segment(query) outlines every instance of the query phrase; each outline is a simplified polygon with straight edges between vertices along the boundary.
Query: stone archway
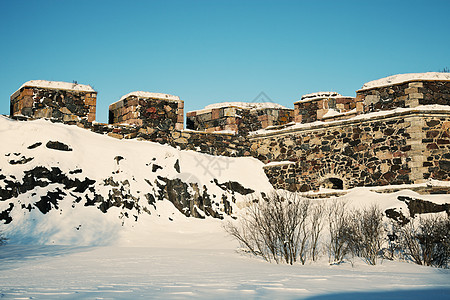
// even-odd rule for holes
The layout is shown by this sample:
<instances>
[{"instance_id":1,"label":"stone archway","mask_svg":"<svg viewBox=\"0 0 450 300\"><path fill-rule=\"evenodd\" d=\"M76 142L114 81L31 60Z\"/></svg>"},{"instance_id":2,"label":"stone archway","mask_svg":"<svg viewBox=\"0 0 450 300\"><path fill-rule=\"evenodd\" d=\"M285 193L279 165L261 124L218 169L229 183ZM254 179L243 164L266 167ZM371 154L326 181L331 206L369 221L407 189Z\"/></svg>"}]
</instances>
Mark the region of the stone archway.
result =
<instances>
[{"instance_id":1,"label":"stone archway","mask_svg":"<svg viewBox=\"0 0 450 300\"><path fill-rule=\"evenodd\" d=\"M343 180L335 177L329 177L322 181L321 186L322 187L328 189L333 189L342 190L344 189L344 185Z\"/></svg>"}]
</instances>

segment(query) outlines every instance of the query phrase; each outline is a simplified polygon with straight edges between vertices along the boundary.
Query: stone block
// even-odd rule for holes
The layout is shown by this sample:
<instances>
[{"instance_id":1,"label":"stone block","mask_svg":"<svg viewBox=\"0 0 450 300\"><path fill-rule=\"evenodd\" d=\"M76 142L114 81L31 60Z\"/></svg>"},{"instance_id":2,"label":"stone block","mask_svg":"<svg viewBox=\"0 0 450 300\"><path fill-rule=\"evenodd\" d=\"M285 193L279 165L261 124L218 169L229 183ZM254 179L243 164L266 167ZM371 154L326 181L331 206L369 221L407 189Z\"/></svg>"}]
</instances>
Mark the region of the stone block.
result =
<instances>
[{"instance_id":1,"label":"stone block","mask_svg":"<svg viewBox=\"0 0 450 300\"><path fill-rule=\"evenodd\" d=\"M317 112L317 119L322 119L324 115L328 112L328 109L318 109Z\"/></svg>"},{"instance_id":2,"label":"stone block","mask_svg":"<svg viewBox=\"0 0 450 300\"><path fill-rule=\"evenodd\" d=\"M174 140L175 143L183 144L187 144L188 143L188 139L181 137L179 138Z\"/></svg>"},{"instance_id":3,"label":"stone block","mask_svg":"<svg viewBox=\"0 0 450 300\"><path fill-rule=\"evenodd\" d=\"M107 135L114 138L119 139L123 139L123 135L121 134L111 132L110 131Z\"/></svg>"},{"instance_id":4,"label":"stone block","mask_svg":"<svg viewBox=\"0 0 450 300\"><path fill-rule=\"evenodd\" d=\"M423 93L412 93L410 94L409 95L409 99L423 99Z\"/></svg>"},{"instance_id":5,"label":"stone block","mask_svg":"<svg viewBox=\"0 0 450 300\"><path fill-rule=\"evenodd\" d=\"M221 118L220 117L220 108L216 108L218 109L212 109L211 114L212 112L212 118L213 120Z\"/></svg>"},{"instance_id":6,"label":"stone block","mask_svg":"<svg viewBox=\"0 0 450 300\"><path fill-rule=\"evenodd\" d=\"M232 107L230 108L225 108L224 111L224 116L231 117L235 117L236 113L236 108Z\"/></svg>"},{"instance_id":7,"label":"stone block","mask_svg":"<svg viewBox=\"0 0 450 300\"><path fill-rule=\"evenodd\" d=\"M364 110L364 103L362 102L356 102L356 108L357 112L363 112Z\"/></svg>"},{"instance_id":8,"label":"stone block","mask_svg":"<svg viewBox=\"0 0 450 300\"><path fill-rule=\"evenodd\" d=\"M225 125L225 130L229 130L231 131L238 132L238 126L236 125Z\"/></svg>"},{"instance_id":9,"label":"stone block","mask_svg":"<svg viewBox=\"0 0 450 300\"><path fill-rule=\"evenodd\" d=\"M92 122L95 121L96 115L94 111L93 113L89 113L88 116L88 122Z\"/></svg>"},{"instance_id":10,"label":"stone block","mask_svg":"<svg viewBox=\"0 0 450 300\"><path fill-rule=\"evenodd\" d=\"M423 82L411 82L407 85L411 88L422 88L423 86Z\"/></svg>"},{"instance_id":11,"label":"stone block","mask_svg":"<svg viewBox=\"0 0 450 300\"><path fill-rule=\"evenodd\" d=\"M188 112L186 113L186 117L195 117L196 115L196 111L191 111L193 112Z\"/></svg>"},{"instance_id":12,"label":"stone block","mask_svg":"<svg viewBox=\"0 0 450 300\"><path fill-rule=\"evenodd\" d=\"M230 117L226 118L226 124L228 125L232 125L236 124L236 118L234 117Z\"/></svg>"},{"instance_id":13,"label":"stone block","mask_svg":"<svg viewBox=\"0 0 450 300\"><path fill-rule=\"evenodd\" d=\"M61 112L61 113L66 114L72 114L72 113L67 107L64 107L59 109Z\"/></svg>"},{"instance_id":14,"label":"stone block","mask_svg":"<svg viewBox=\"0 0 450 300\"><path fill-rule=\"evenodd\" d=\"M95 106L96 104L96 99L94 98L86 98L85 100L85 104L91 106Z\"/></svg>"},{"instance_id":15,"label":"stone block","mask_svg":"<svg viewBox=\"0 0 450 300\"><path fill-rule=\"evenodd\" d=\"M33 94L33 90L31 89L25 89L22 91L22 95L25 96L32 96Z\"/></svg>"},{"instance_id":16,"label":"stone block","mask_svg":"<svg viewBox=\"0 0 450 300\"><path fill-rule=\"evenodd\" d=\"M78 121L79 119L79 117L75 115L71 114L67 115L67 114L63 116L63 121L65 122L74 121Z\"/></svg>"},{"instance_id":17,"label":"stone block","mask_svg":"<svg viewBox=\"0 0 450 300\"><path fill-rule=\"evenodd\" d=\"M373 104L379 102L380 100L380 96L376 95L367 95L364 100L364 104L367 105Z\"/></svg>"},{"instance_id":18,"label":"stone block","mask_svg":"<svg viewBox=\"0 0 450 300\"><path fill-rule=\"evenodd\" d=\"M411 88L406 88L405 90L405 94L409 94L418 93L418 88L414 87L409 87Z\"/></svg>"},{"instance_id":19,"label":"stone block","mask_svg":"<svg viewBox=\"0 0 450 300\"><path fill-rule=\"evenodd\" d=\"M183 130L184 128L184 127L183 123L176 123L175 126L175 130Z\"/></svg>"},{"instance_id":20,"label":"stone block","mask_svg":"<svg viewBox=\"0 0 450 300\"><path fill-rule=\"evenodd\" d=\"M260 115L262 116L258 116L258 120L261 121L268 121L269 117L268 115Z\"/></svg>"},{"instance_id":21,"label":"stone block","mask_svg":"<svg viewBox=\"0 0 450 300\"><path fill-rule=\"evenodd\" d=\"M179 101L177 104L178 109L184 109L184 101Z\"/></svg>"},{"instance_id":22,"label":"stone block","mask_svg":"<svg viewBox=\"0 0 450 300\"><path fill-rule=\"evenodd\" d=\"M184 122L184 120L183 115L177 115L177 123L179 123L183 124Z\"/></svg>"}]
</instances>

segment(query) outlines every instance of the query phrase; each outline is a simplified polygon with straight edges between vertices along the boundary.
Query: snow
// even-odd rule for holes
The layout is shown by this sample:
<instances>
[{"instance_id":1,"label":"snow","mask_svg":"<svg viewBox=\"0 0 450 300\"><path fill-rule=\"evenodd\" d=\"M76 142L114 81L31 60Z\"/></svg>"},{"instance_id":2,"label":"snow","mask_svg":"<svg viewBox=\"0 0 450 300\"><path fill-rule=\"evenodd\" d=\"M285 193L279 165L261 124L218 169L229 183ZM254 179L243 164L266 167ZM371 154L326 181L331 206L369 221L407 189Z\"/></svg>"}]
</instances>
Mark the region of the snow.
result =
<instances>
[{"instance_id":1,"label":"snow","mask_svg":"<svg viewBox=\"0 0 450 300\"><path fill-rule=\"evenodd\" d=\"M321 92L317 92L303 95L301 98L301 100L296 102L296 103L303 102L307 102L321 99L326 98L336 98L343 97L342 95L336 92L324 91L326 92L322 91Z\"/></svg>"},{"instance_id":2,"label":"snow","mask_svg":"<svg viewBox=\"0 0 450 300\"><path fill-rule=\"evenodd\" d=\"M59 299L94 299L98 298L143 299L339 299L447 299L450 292L450 270L436 269L403 262L381 261L377 266L369 266L358 259L338 265L330 265L325 257L317 263L297 264L293 266L271 264L237 251L237 243L227 236L222 228L222 221L209 218L205 220L181 218L173 222L149 216L134 226L121 227L116 233L117 240L106 246L81 247L77 245L7 245L0 248L0 285L1 295L6 298ZM361 207L376 202L385 209L393 204L398 194L413 196L434 201L443 198L450 202L450 195L418 195L410 190L389 194L379 194L364 188L357 188L340 198L354 207Z\"/></svg>"},{"instance_id":3,"label":"snow","mask_svg":"<svg viewBox=\"0 0 450 300\"><path fill-rule=\"evenodd\" d=\"M0 247L0 297L7 299L224 299L421 299L448 299L450 292L450 270L436 269L405 262L382 261L378 266L369 266L358 259L338 265L330 265L324 255L320 262L294 266L270 264L238 251L238 244L226 234L223 228L224 221L208 217L203 220L183 217L169 201L157 201L157 208L152 210L152 214L140 214L138 222L118 220L119 208L112 208L104 213L93 207L78 206L72 209L72 201L61 201L59 209L51 211L45 215L36 210L29 213L22 210L14 211L13 222L7 225L0 223L0 230L10 239L8 245ZM153 180L159 175L169 178L182 178L207 185L209 191L213 191L214 185L208 185L213 177L222 182L234 180L246 187L266 192L270 192L268 180L263 171L263 164L255 159L217 157L189 151L180 151L170 147L149 142L130 140L119 140L96 134L80 128L42 120L19 122L0 116L0 140L5 141L0 148L0 168L2 174L11 174L21 179L23 171L35 166L58 166L65 173L77 167L84 171L80 174L73 174L74 178L102 180L106 174L114 174L114 180L129 179L131 191L148 192L148 185L142 178ZM398 195L415 197L439 203L450 203L450 195L421 195L409 190L392 193L377 193L373 187L348 190L345 195L333 199L346 201L350 207L364 207L376 202L383 210L394 206L406 209L406 204L397 200ZM43 195L54 186L50 185L12 200L25 204ZM178 158L181 174L164 167L154 175L143 162L148 163L154 160L159 165L172 166ZM47 149L44 143L49 140L57 140L69 145L74 151L66 152ZM7 161L17 156L34 157L28 164L11 166ZM246 202L236 194L237 200L236 210ZM41 146L31 150L26 147L40 141ZM0 201L0 211L4 211L6 202ZM119 155L124 158L118 164L114 158ZM447 183L429 181L434 186ZM229 216L225 221L233 221ZM16 155L17 148L21 153Z\"/></svg>"},{"instance_id":4,"label":"snow","mask_svg":"<svg viewBox=\"0 0 450 300\"><path fill-rule=\"evenodd\" d=\"M277 161L275 162L270 162L264 165L266 167L270 167L284 165L295 164L295 162L289 161Z\"/></svg>"},{"instance_id":5,"label":"snow","mask_svg":"<svg viewBox=\"0 0 450 300\"><path fill-rule=\"evenodd\" d=\"M22 180L25 171L41 166L49 168L58 167L65 175L76 169L81 169L82 173L69 175L73 179L77 178L82 182L86 177L97 182L98 193L107 196L111 188L101 183L110 176L117 182L128 180L130 193L136 197L149 193L154 194L153 188L146 181L155 182L159 176L170 179L184 178L201 186L206 186L211 194L222 195L223 190L211 181L216 178L219 182L238 181L242 186L255 190L270 191L270 184L262 168L263 163L253 158L233 158L203 154L192 151L180 151L172 147L151 142L132 140L120 140L97 134L81 128L47 121L42 119L25 122L14 121L0 116L0 139L7 142L0 147L0 173L14 175L18 180ZM43 188L37 188L20 195L12 203L16 204L11 214L14 221L5 227L0 223L0 228L10 239L11 243L30 244L54 244L106 245L116 238L114 232L118 232L122 225L121 216L122 210L112 206L105 216L97 207L80 205L72 208L73 201L68 194L67 201L60 201L59 210L53 210L44 215L35 209L26 215L20 207L38 199L49 191L55 189L54 184ZM176 220L185 217L168 201L157 201L156 209L148 205L150 212L163 218ZM73 151L59 151L45 148L46 141L59 141L71 147ZM34 159L24 165L11 165L7 161L23 157ZM9 201L0 201L0 212L9 207ZM122 220L129 226L136 226L132 218ZM244 196L236 194L236 205L245 200ZM26 147L41 141L42 145L33 150ZM152 172L152 164L162 166L157 172ZM144 218L145 214L133 211L128 213ZM178 160L180 168L180 174L173 167ZM117 163L114 158L121 155L124 159ZM81 230L73 229L82 224ZM18 158L13 154L20 151Z\"/></svg>"},{"instance_id":6,"label":"snow","mask_svg":"<svg viewBox=\"0 0 450 300\"><path fill-rule=\"evenodd\" d=\"M341 115L341 113L336 110L332 109L329 109L323 116L323 118L333 117L334 116Z\"/></svg>"},{"instance_id":7,"label":"snow","mask_svg":"<svg viewBox=\"0 0 450 300\"><path fill-rule=\"evenodd\" d=\"M177 96L161 93L157 93L141 91L135 91L127 94L121 97L119 101L121 101L129 97L134 96L141 98L148 98L164 100L179 101L181 99Z\"/></svg>"},{"instance_id":8,"label":"snow","mask_svg":"<svg viewBox=\"0 0 450 300\"><path fill-rule=\"evenodd\" d=\"M26 87L32 87L45 88L63 90L79 91L90 92L95 92L95 90L89 85L74 83L56 81L36 80L32 80L23 84L16 92L20 90L21 88Z\"/></svg>"},{"instance_id":9,"label":"snow","mask_svg":"<svg viewBox=\"0 0 450 300\"><path fill-rule=\"evenodd\" d=\"M269 102L256 103L252 102L222 102L220 103L216 103L205 106L204 108L200 110L196 110L197 114L201 114L210 112L213 109L218 109L222 108L235 107L243 109L255 110L266 109L289 109L277 103Z\"/></svg>"},{"instance_id":10,"label":"snow","mask_svg":"<svg viewBox=\"0 0 450 300\"><path fill-rule=\"evenodd\" d=\"M425 73L415 73L399 74L390 76L376 80L365 83L360 90L372 89L373 88L392 85L398 84L410 81L434 80L438 80L449 81L450 79L450 73L432 72Z\"/></svg>"}]
</instances>

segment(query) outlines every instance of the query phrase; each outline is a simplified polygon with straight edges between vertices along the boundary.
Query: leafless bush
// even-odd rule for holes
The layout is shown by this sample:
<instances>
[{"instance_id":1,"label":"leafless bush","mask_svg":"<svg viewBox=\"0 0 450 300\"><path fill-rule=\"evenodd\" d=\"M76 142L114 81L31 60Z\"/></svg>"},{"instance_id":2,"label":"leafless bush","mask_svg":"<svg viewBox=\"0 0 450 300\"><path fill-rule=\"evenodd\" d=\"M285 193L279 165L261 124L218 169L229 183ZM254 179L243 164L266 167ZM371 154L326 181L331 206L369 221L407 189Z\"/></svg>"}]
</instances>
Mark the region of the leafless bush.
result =
<instances>
[{"instance_id":1,"label":"leafless bush","mask_svg":"<svg viewBox=\"0 0 450 300\"><path fill-rule=\"evenodd\" d=\"M295 193L281 192L275 192L266 199L256 199L237 223L228 222L225 226L226 231L232 236L236 238L239 242L253 254L262 257L267 261L284 262L292 264L299 260L304 264L309 247L309 229L307 221L308 215L310 208L310 201L299 197Z\"/></svg>"},{"instance_id":2,"label":"leafless bush","mask_svg":"<svg viewBox=\"0 0 450 300\"><path fill-rule=\"evenodd\" d=\"M314 201L311 208L310 213L310 234L311 240L310 245L311 259L315 261L319 258L320 243L319 245L321 235L324 225L324 215L326 211L324 203L321 201Z\"/></svg>"},{"instance_id":3,"label":"leafless bush","mask_svg":"<svg viewBox=\"0 0 450 300\"><path fill-rule=\"evenodd\" d=\"M363 258L369 265L376 265L378 257L380 256L382 246L384 239L383 217L381 209L377 206L374 205L362 210L352 210L349 214L348 220L344 226L344 232L343 237L346 241L349 249L353 255Z\"/></svg>"},{"instance_id":4,"label":"leafless bush","mask_svg":"<svg viewBox=\"0 0 450 300\"><path fill-rule=\"evenodd\" d=\"M403 254L406 258L411 260L418 264L423 265L448 268L450 259L450 217L435 216L421 217L415 219L411 219L409 223L403 227L399 229L399 244Z\"/></svg>"},{"instance_id":5,"label":"leafless bush","mask_svg":"<svg viewBox=\"0 0 450 300\"><path fill-rule=\"evenodd\" d=\"M329 257L329 263L333 262L338 263L342 262L349 250L348 244L345 235L347 234L346 229L346 225L349 219L347 211L346 212L347 207L346 202L337 200L332 202L328 206L327 211L329 235L329 241L327 244L328 253Z\"/></svg>"}]
</instances>

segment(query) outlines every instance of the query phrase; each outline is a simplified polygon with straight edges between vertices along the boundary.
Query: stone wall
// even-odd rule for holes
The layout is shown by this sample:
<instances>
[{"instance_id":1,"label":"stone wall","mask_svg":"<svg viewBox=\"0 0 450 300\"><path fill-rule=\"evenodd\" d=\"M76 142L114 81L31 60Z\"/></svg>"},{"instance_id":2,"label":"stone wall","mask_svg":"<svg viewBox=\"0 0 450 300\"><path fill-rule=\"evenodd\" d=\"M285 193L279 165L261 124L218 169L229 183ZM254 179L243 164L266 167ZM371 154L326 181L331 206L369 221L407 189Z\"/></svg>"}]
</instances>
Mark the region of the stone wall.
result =
<instances>
[{"instance_id":1,"label":"stone wall","mask_svg":"<svg viewBox=\"0 0 450 300\"><path fill-rule=\"evenodd\" d=\"M148 97L138 94L131 93L124 97L119 101L114 103L109 106L109 124L127 124L148 127L155 129L158 128L164 131L171 130L182 130L184 122L184 102L175 96L168 95L171 99L165 99L156 95Z\"/></svg>"},{"instance_id":2,"label":"stone wall","mask_svg":"<svg viewBox=\"0 0 450 300\"><path fill-rule=\"evenodd\" d=\"M450 105L450 81L411 81L398 84L359 90L357 92L356 100L364 102L364 111L365 113L384 110L390 110L396 108L409 108L416 107L420 105L429 105L433 104L446 105Z\"/></svg>"},{"instance_id":3,"label":"stone wall","mask_svg":"<svg viewBox=\"0 0 450 300\"><path fill-rule=\"evenodd\" d=\"M86 120L90 122L95 121L97 92L90 91L70 90L48 88L27 86L23 86L11 96L10 103L10 117L19 117L23 116L29 118L35 119L40 118L51 118L67 122Z\"/></svg>"},{"instance_id":4,"label":"stone wall","mask_svg":"<svg viewBox=\"0 0 450 300\"><path fill-rule=\"evenodd\" d=\"M303 127L251 137L251 154L264 162L283 161L292 161L295 165L269 165L265 167L266 173L275 187L301 191L316 190L321 186L334 188L340 184L345 188L361 186L375 186L420 183L429 178L441 180L449 180L450 167L449 150L449 111L420 111L413 110L400 113L388 113L384 116L368 115L364 118Z\"/></svg>"},{"instance_id":5,"label":"stone wall","mask_svg":"<svg viewBox=\"0 0 450 300\"><path fill-rule=\"evenodd\" d=\"M182 150L191 150L207 154L232 157L250 156L250 145L247 137L228 133L210 133L186 130L165 130L161 128L145 127L145 126L110 124L79 122L78 126L92 131L96 133L107 135L114 138L121 139L135 139L156 142L162 144L167 144Z\"/></svg>"},{"instance_id":6,"label":"stone wall","mask_svg":"<svg viewBox=\"0 0 450 300\"><path fill-rule=\"evenodd\" d=\"M340 119L347 119L363 111L362 102L357 103L353 97L344 97L336 93L330 92L321 92L303 96L300 101L294 103L294 114L295 122L300 123L311 123L317 121L330 121Z\"/></svg>"},{"instance_id":7,"label":"stone wall","mask_svg":"<svg viewBox=\"0 0 450 300\"><path fill-rule=\"evenodd\" d=\"M249 132L254 131L272 126L276 126L286 124L293 121L293 109L269 108L250 109L236 106L215 108L189 112L187 114L186 128L199 131L213 132L222 131L232 131L241 135L247 135Z\"/></svg>"}]
</instances>

